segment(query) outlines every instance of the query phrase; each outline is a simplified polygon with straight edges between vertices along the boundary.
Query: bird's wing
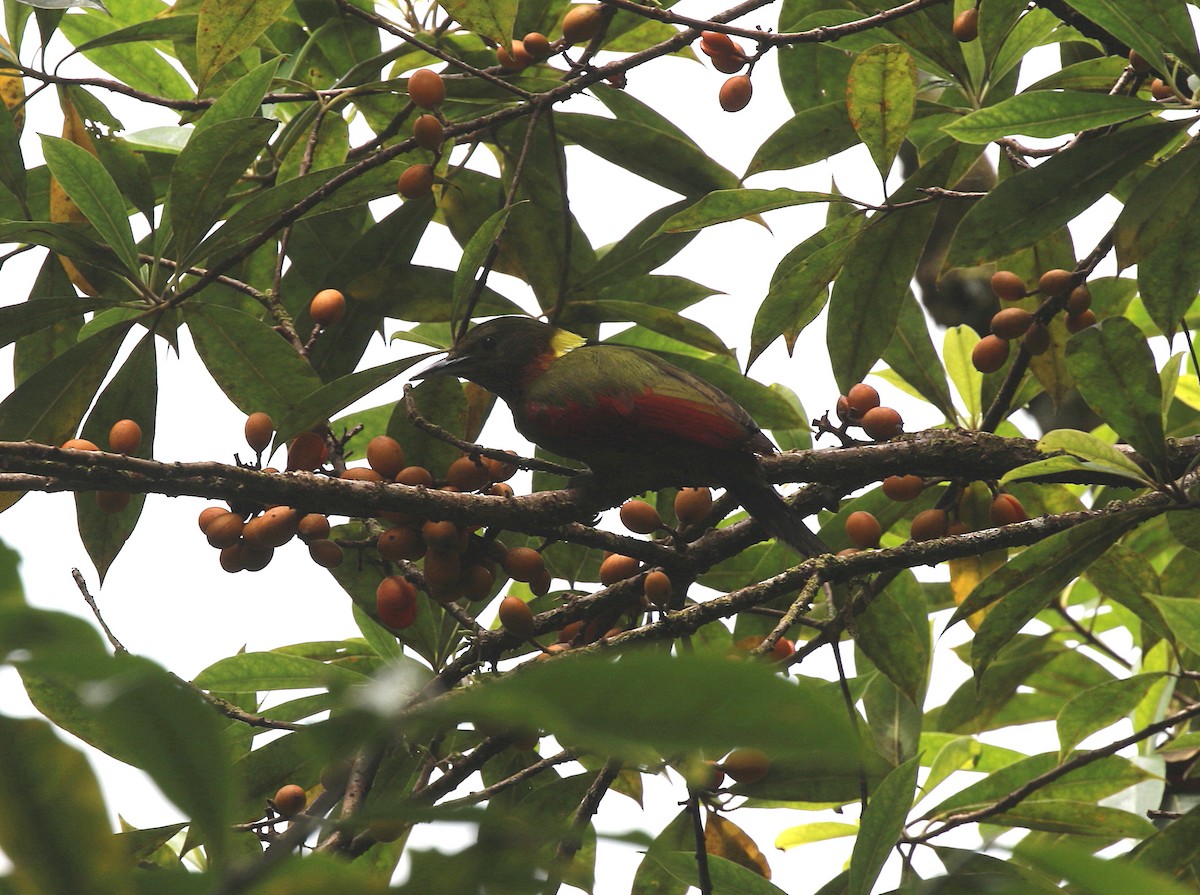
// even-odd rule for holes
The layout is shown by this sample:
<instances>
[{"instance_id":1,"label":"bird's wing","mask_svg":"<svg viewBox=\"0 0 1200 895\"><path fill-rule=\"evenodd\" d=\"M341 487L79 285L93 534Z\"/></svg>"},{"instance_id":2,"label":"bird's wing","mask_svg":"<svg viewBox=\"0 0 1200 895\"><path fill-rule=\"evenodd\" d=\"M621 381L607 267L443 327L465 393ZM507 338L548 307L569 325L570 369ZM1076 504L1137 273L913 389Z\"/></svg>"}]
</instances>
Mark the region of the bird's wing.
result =
<instances>
[{"instance_id":1,"label":"bird's wing","mask_svg":"<svg viewBox=\"0 0 1200 895\"><path fill-rule=\"evenodd\" d=\"M658 436L719 449L771 453L775 449L747 412L723 391L647 352L625 347L599 345L578 349L558 359L554 375L542 377L530 386L527 406L529 419L542 433L564 438L644 438Z\"/></svg>"}]
</instances>

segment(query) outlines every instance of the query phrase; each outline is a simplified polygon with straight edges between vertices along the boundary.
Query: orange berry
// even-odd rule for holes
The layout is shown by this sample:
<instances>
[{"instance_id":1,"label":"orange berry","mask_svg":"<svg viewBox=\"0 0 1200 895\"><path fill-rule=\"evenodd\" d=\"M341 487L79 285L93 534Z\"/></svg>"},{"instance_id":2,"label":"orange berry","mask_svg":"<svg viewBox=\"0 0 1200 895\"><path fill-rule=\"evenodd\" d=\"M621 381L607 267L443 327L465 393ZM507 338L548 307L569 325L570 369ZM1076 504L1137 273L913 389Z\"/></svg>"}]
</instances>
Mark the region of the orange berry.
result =
<instances>
[{"instance_id":1,"label":"orange berry","mask_svg":"<svg viewBox=\"0 0 1200 895\"><path fill-rule=\"evenodd\" d=\"M672 583L668 575L660 570L653 570L647 574L643 580L643 588L645 596L652 603L658 606L667 606L672 594Z\"/></svg>"},{"instance_id":2,"label":"orange berry","mask_svg":"<svg viewBox=\"0 0 1200 895\"><path fill-rule=\"evenodd\" d=\"M1131 49L1128 54L1128 60L1131 67L1135 72L1144 73L1150 71L1150 62L1135 51Z\"/></svg>"},{"instance_id":3,"label":"orange berry","mask_svg":"<svg viewBox=\"0 0 1200 895\"><path fill-rule=\"evenodd\" d=\"M394 482L414 487L431 487L433 484L433 478L430 472L426 468L418 466L410 466L403 469L394 476Z\"/></svg>"},{"instance_id":4,"label":"orange berry","mask_svg":"<svg viewBox=\"0 0 1200 895\"><path fill-rule=\"evenodd\" d=\"M1175 98L1175 93L1172 86L1159 78L1156 78L1151 82L1150 89L1151 94L1155 100L1169 100Z\"/></svg>"},{"instance_id":5,"label":"orange berry","mask_svg":"<svg viewBox=\"0 0 1200 895\"><path fill-rule=\"evenodd\" d=\"M473 458L466 456L457 459L451 463L447 471L447 482L460 491L468 492L478 490L488 485L491 481L490 472L486 466L481 463L477 463Z\"/></svg>"},{"instance_id":6,"label":"orange berry","mask_svg":"<svg viewBox=\"0 0 1200 895\"><path fill-rule=\"evenodd\" d=\"M569 44L587 43L599 34L603 21L603 15L601 7L597 4L578 4L571 7L564 16L562 26L563 39Z\"/></svg>"},{"instance_id":7,"label":"orange berry","mask_svg":"<svg viewBox=\"0 0 1200 895\"><path fill-rule=\"evenodd\" d=\"M727 112L736 112L745 108L751 100L753 88L749 75L735 75L724 82L720 89L718 97L721 108Z\"/></svg>"},{"instance_id":8,"label":"orange berry","mask_svg":"<svg viewBox=\"0 0 1200 895\"><path fill-rule=\"evenodd\" d=\"M441 551L429 549L424 555L423 568L425 580L433 595L442 600L454 599L458 594L456 589L462 577L463 571L460 554L455 551Z\"/></svg>"},{"instance_id":9,"label":"orange berry","mask_svg":"<svg viewBox=\"0 0 1200 895\"><path fill-rule=\"evenodd\" d=\"M201 531L206 532L208 525L217 518L224 515L228 512L224 507L218 506L210 506L201 511L198 518L198 523Z\"/></svg>"},{"instance_id":10,"label":"orange berry","mask_svg":"<svg viewBox=\"0 0 1200 895\"><path fill-rule=\"evenodd\" d=\"M901 434L903 430L903 421L899 413L892 408L880 406L871 409L862 416L861 425L867 435L874 440L886 440Z\"/></svg>"},{"instance_id":11,"label":"orange berry","mask_svg":"<svg viewBox=\"0 0 1200 895\"><path fill-rule=\"evenodd\" d=\"M324 514L310 513L302 516L299 521L297 532L300 539L307 542L329 538L331 527L328 518Z\"/></svg>"},{"instance_id":12,"label":"orange berry","mask_svg":"<svg viewBox=\"0 0 1200 895\"><path fill-rule=\"evenodd\" d=\"M952 27L952 33L959 42L966 43L977 40L979 31L979 11L977 7L972 7L964 11L955 17Z\"/></svg>"},{"instance_id":13,"label":"orange berry","mask_svg":"<svg viewBox=\"0 0 1200 895\"><path fill-rule=\"evenodd\" d=\"M714 55L710 56L711 62L714 68L719 72L727 74L735 74L743 69L746 64L745 56L740 55Z\"/></svg>"},{"instance_id":14,"label":"orange berry","mask_svg":"<svg viewBox=\"0 0 1200 895\"><path fill-rule=\"evenodd\" d=\"M241 547L240 560L244 571L255 572L260 571L268 565L273 557L273 548L254 546L243 541L239 546Z\"/></svg>"},{"instance_id":15,"label":"orange berry","mask_svg":"<svg viewBox=\"0 0 1200 895\"><path fill-rule=\"evenodd\" d=\"M622 524L631 532L642 534L649 534L659 529L662 524L661 519L656 508L644 501L634 499L626 501L620 508L619 513Z\"/></svg>"},{"instance_id":16,"label":"orange berry","mask_svg":"<svg viewBox=\"0 0 1200 895\"><path fill-rule=\"evenodd\" d=\"M766 754L760 750L752 748L742 748L733 750L720 764L719 768L726 774L737 782L749 784L756 782L765 777L769 769L769 760Z\"/></svg>"},{"instance_id":17,"label":"orange berry","mask_svg":"<svg viewBox=\"0 0 1200 895\"><path fill-rule=\"evenodd\" d=\"M401 576L389 576L381 581L377 588L376 597L376 611L379 619L384 625L396 629L404 629L412 625L415 620L418 606L416 590L411 583Z\"/></svg>"},{"instance_id":18,"label":"orange berry","mask_svg":"<svg viewBox=\"0 0 1200 895\"><path fill-rule=\"evenodd\" d=\"M904 475L900 476L889 476L882 481L882 489L884 494L891 499L897 501L908 501L914 499L921 494L924 488L924 481L922 477L915 475Z\"/></svg>"},{"instance_id":19,"label":"orange berry","mask_svg":"<svg viewBox=\"0 0 1200 895\"><path fill-rule=\"evenodd\" d=\"M73 438L63 443L62 449L86 451L100 451L99 447L94 443L89 440L80 438Z\"/></svg>"},{"instance_id":20,"label":"orange berry","mask_svg":"<svg viewBox=\"0 0 1200 895\"><path fill-rule=\"evenodd\" d=\"M316 564L324 568L333 569L341 565L344 560L344 553L341 547L332 540L323 539L309 541L308 547L310 556Z\"/></svg>"},{"instance_id":21,"label":"orange berry","mask_svg":"<svg viewBox=\"0 0 1200 895\"><path fill-rule=\"evenodd\" d=\"M431 114L425 114L418 117L414 122L413 129L414 139L421 148L432 151L440 149L444 141L444 126L438 118Z\"/></svg>"},{"instance_id":22,"label":"orange berry","mask_svg":"<svg viewBox=\"0 0 1200 895\"><path fill-rule=\"evenodd\" d=\"M1030 355L1039 355L1048 350L1050 343L1050 334L1048 328L1043 324L1036 322L1030 325L1023 338L1023 345Z\"/></svg>"},{"instance_id":23,"label":"orange berry","mask_svg":"<svg viewBox=\"0 0 1200 895\"><path fill-rule=\"evenodd\" d=\"M536 596L544 596L549 592L553 579L553 575L544 567L541 571L534 575L532 579L527 583L532 593Z\"/></svg>"},{"instance_id":24,"label":"orange berry","mask_svg":"<svg viewBox=\"0 0 1200 895\"><path fill-rule=\"evenodd\" d=\"M1078 315L1091 308L1092 296L1089 289L1085 283L1081 283L1070 292L1065 307L1066 312L1070 315Z\"/></svg>"},{"instance_id":25,"label":"orange berry","mask_svg":"<svg viewBox=\"0 0 1200 895\"><path fill-rule=\"evenodd\" d=\"M1010 351L1009 342L996 335L989 335L982 338L975 346L972 351L972 363L978 371L986 374L995 372L1001 369L1007 361Z\"/></svg>"},{"instance_id":26,"label":"orange berry","mask_svg":"<svg viewBox=\"0 0 1200 895\"><path fill-rule=\"evenodd\" d=\"M526 547L518 547L507 550L501 562L504 571L511 579L528 583L544 571L545 567L544 559L540 553L532 548Z\"/></svg>"},{"instance_id":27,"label":"orange berry","mask_svg":"<svg viewBox=\"0 0 1200 895\"><path fill-rule=\"evenodd\" d=\"M1001 310L994 315L991 321L991 329L993 334L1002 339L1009 340L1017 338L1026 332L1033 320L1032 313L1022 308L1014 307L1009 307Z\"/></svg>"},{"instance_id":28,"label":"orange berry","mask_svg":"<svg viewBox=\"0 0 1200 895\"><path fill-rule=\"evenodd\" d=\"M427 164L417 164L406 168L399 176L397 182L397 191L404 199L418 199L430 194L435 180L433 167Z\"/></svg>"},{"instance_id":29,"label":"orange berry","mask_svg":"<svg viewBox=\"0 0 1200 895\"><path fill-rule=\"evenodd\" d=\"M264 412L259 411L251 414L247 417L244 427L244 434L248 445L257 453L261 453L269 446L274 434L274 424L272 418Z\"/></svg>"},{"instance_id":30,"label":"orange berry","mask_svg":"<svg viewBox=\"0 0 1200 895\"><path fill-rule=\"evenodd\" d=\"M394 439L385 435L380 435L372 438L367 444L366 453L367 461L371 468L387 479L393 479L404 467L404 453L400 444Z\"/></svg>"},{"instance_id":31,"label":"orange berry","mask_svg":"<svg viewBox=\"0 0 1200 895\"><path fill-rule=\"evenodd\" d=\"M533 63L534 59L524 46L524 42L520 40L513 40L510 50L502 45L496 48L497 59L502 68L508 71L519 71Z\"/></svg>"},{"instance_id":32,"label":"orange berry","mask_svg":"<svg viewBox=\"0 0 1200 895\"><path fill-rule=\"evenodd\" d=\"M291 817L303 811L307 804L307 796L305 790L297 784L288 784L281 787L276 793L272 801L275 810L284 817Z\"/></svg>"},{"instance_id":33,"label":"orange berry","mask_svg":"<svg viewBox=\"0 0 1200 895\"><path fill-rule=\"evenodd\" d=\"M529 32L523 39L524 48L535 61L540 61L545 59L553 54L553 48L551 43L546 36L538 32Z\"/></svg>"},{"instance_id":34,"label":"orange berry","mask_svg":"<svg viewBox=\"0 0 1200 895\"><path fill-rule=\"evenodd\" d=\"M488 457L482 457L482 462L488 471L489 477L491 482L496 483L506 482L516 474L518 467L515 463L503 461ZM515 458L516 454L510 451L505 452L510 454Z\"/></svg>"},{"instance_id":35,"label":"orange berry","mask_svg":"<svg viewBox=\"0 0 1200 895\"><path fill-rule=\"evenodd\" d=\"M124 454L134 453L140 445L142 438L142 429L138 423L129 419L123 419L113 424L109 433L109 446L111 451Z\"/></svg>"},{"instance_id":36,"label":"orange berry","mask_svg":"<svg viewBox=\"0 0 1200 895\"><path fill-rule=\"evenodd\" d=\"M722 32L710 31L702 31L700 38L702 51L710 56L723 55L730 55L741 52L741 48L735 43L729 35Z\"/></svg>"},{"instance_id":37,"label":"orange berry","mask_svg":"<svg viewBox=\"0 0 1200 895\"><path fill-rule=\"evenodd\" d=\"M880 397L878 391L873 387L864 383L858 383L849 390L846 397L851 408L861 416L870 410L880 405Z\"/></svg>"},{"instance_id":38,"label":"orange berry","mask_svg":"<svg viewBox=\"0 0 1200 895\"><path fill-rule=\"evenodd\" d=\"M221 549L219 556L219 563L222 569L229 573L236 573L245 570L245 567L242 556L244 546L240 540Z\"/></svg>"},{"instance_id":39,"label":"orange berry","mask_svg":"<svg viewBox=\"0 0 1200 895\"><path fill-rule=\"evenodd\" d=\"M993 524L999 526L1020 523L1028 520L1028 516L1021 502L1013 495L1006 493L997 493L993 500L990 509L990 517Z\"/></svg>"},{"instance_id":40,"label":"orange berry","mask_svg":"<svg viewBox=\"0 0 1200 895\"><path fill-rule=\"evenodd\" d=\"M1091 309L1086 309L1077 314L1068 315L1065 322L1069 332L1073 334L1078 332L1088 327L1095 325L1098 321L1095 313Z\"/></svg>"},{"instance_id":41,"label":"orange berry","mask_svg":"<svg viewBox=\"0 0 1200 895\"><path fill-rule=\"evenodd\" d=\"M122 512L128 505L132 496L129 492L106 491L96 491L95 500L100 511L105 514L112 515Z\"/></svg>"},{"instance_id":42,"label":"orange berry","mask_svg":"<svg viewBox=\"0 0 1200 895\"><path fill-rule=\"evenodd\" d=\"M856 422L858 419L858 415L850 405L848 397L844 395L839 395L835 405L835 412L841 422Z\"/></svg>"},{"instance_id":43,"label":"orange berry","mask_svg":"<svg viewBox=\"0 0 1200 895\"><path fill-rule=\"evenodd\" d=\"M1063 295L1073 288L1074 276L1072 272L1062 269L1051 269L1042 274L1038 282L1038 290L1045 295L1054 297Z\"/></svg>"},{"instance_id":44,"label":"orange berry","mask_svg":"<svg viewBox=\"0 0 1200 895\"><path fill-rule=\"evenodd\" d=\"M534 617L530 606L518 597L509 595L502 600L498 611L500 623L507 632L523 640L528 640L534 637L535 633Z\"/></svg>"},{"instance_id":45,"label":"orange berry","mask_svg":"<svg viewBox=\"0 0 1200 895\"><path fill-rule=\"evenodd\" d=\"M991 287L994 293L1001 299L1007 301L1018 301L1026 296L1025 284L1021 277L1011 271L1002 270L996 272L991 279Z\"/></svg>"},{"instance_id":46,"label":"orange berry","mask_svg":"<svg viewBox=\"0 0 1200 895\"><path fill-rule=\"evenodd\" d=\"M936 508L931 508L918 513L912 521L910 532L913 541L925 541L942 537L947 533L948 521L948 516L945 510Z\"/></svg>"},{"instance_id":47,"label":"orange berry","mask_svg":"<svg viewBox=\"0 0 1200 895\"><path fill-rule=\"evenodd\" d=\"M342 471L338 477L345 480L379 483L384 480L380 473L368 467L351 467Z\"/></svg>"},{"instance_id":48,"label":"orange berry","mask_svg":"<svg viewBox=\"0 0 1200 895\"><path fill-rule=\"evenodd\" d=\"M860 548L871 548L878 547L882 533L881 525L874 515L866 511L854 511L845 519L845 530L848 538L856 546Z\"/></svg>"},{"instance_id":49,"label":"orange berry","mask_svg":"<svg viewBox=\"0 0 1200 895\"><path fill-rule=\"evenodd\" d=\"M243 538L248 545L259 548L274 548L282 546L298 533L300 513L291 507L277 506L267 510L261 515L252 519L245 524L242 534Z\"/></svg>"},{"instance_id":50,"label":"orange berry","mask_svg":"<svg viewBox=\"0 0 1200 895\"><path fill-rule=\"evenodd\" d=\"M288 447L287 469L291 471L296 470L311 471L320 467L327 457L327 449L324 438L316 433L311 431L302 433L295 438Z\"/></svg>"},{"instance_id":51,"label":"orange berry","mask_svg":"<svg viewBox=\"0 0 1200 895\"><path fill-rule=\"evenodd\" d=\"M403 560L416 561L424 555L425 547L421 535L415 528L407 526L397 526L386 530L380 534L377 544L378 552L382 559L395 562Z\"/></svg>"},{"instance_id":52,"label":"orange berry","mask_svg":"<svg viewBox=\"0 0 1200 895\"><path fill-rule=\"evenodd\" d=\"M429 521L424 523L421 530L422 538L427 548L434 550L448 551L457 549L460 545L461 532L455 523L448 521Z\"/></svg>"},{"instance_id":53,"label":"orange berry","mask_svg":"<svg viewBox=\"0 0 1200 895\"><path fill-rule=\"evenodd\" d=\"M604 559L599 570L599 580L606 587L633 576L638 573L639 561L635 558L618 554L612 554Z\"/></svg>"},{"instance_id":54,"label":"orange berry","mask_svg":"<svg viewBox=\"0 0 1200 895\"><path fill-rule=\"evenodd\" d=\"M465 598L472 601L477 601L485 599L491 595L491 590L495 581L495 577L492 571L482 564L475 564L463 569L460 580Z\"/></svg>"},{"instance_id":55,"label":"orange berry","mask_svg":"<svg viewBox=\"0 0 1200 895\"><path fill-rule=\"evenodd\" d=\"M208 523L204 531L207 540L210 546L219 549L227 548L240 541L244 525L241 515L231 512L226 512L219 516L213 516Z\"/></svg>"},{"instance_id":56,"label":"orange berry","mask_svg":"<svg viewBox=\"0 0 1200 895\"><path fill-rule=\"evenodd\" d=\"M421 69L411 74L408 83L408 90L409 96L413 103L423 109L433 109L442 103L445 98L445 85L441 75L429 69Z\"/></svg>"},{"instance_id":57,"label":"orange berry","mask_svg":"<svg viewBox=\"0 0 1200 895\"><path fill-rule=\"evenodd\" d=\"M323 327L333 326L339 323L345 318L346 302L344 294L336 289L322 289L311 300L309 308L310 316L313 322Z\"/></svg>"},{"instance_id":58,"label":"orange berry","mask_svg":"<svg viewBox=\"0 0 1200 895\"><path fill-rule=\"evenodd\" d=\"M674 511L680 525L689 525L698 523L707 517L712 507L712 497L711 490L706 486L696 488L682 488L677 492L674 502Z\"/></svg>"}]
</instances>

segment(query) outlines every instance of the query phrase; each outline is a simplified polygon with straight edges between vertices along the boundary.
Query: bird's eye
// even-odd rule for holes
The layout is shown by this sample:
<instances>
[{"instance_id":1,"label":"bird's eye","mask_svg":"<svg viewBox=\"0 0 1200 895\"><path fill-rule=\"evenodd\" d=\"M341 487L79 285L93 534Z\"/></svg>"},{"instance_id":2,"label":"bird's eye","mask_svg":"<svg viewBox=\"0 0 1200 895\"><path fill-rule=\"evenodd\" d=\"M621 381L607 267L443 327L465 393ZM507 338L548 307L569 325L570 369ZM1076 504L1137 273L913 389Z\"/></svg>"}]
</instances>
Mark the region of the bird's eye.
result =
<instances>
[{"instance_id":1,"label":"bird's eye","mask_svg":"<svg viewBox=\"0 0 1200 895\"><path fill-rule=\"evenodd\" d=\"M496 341L494 337L490 336L485 336L480 342L480 348L486 352L490 352L494 350L496 346Z\"/></svg>"}]
</instances>

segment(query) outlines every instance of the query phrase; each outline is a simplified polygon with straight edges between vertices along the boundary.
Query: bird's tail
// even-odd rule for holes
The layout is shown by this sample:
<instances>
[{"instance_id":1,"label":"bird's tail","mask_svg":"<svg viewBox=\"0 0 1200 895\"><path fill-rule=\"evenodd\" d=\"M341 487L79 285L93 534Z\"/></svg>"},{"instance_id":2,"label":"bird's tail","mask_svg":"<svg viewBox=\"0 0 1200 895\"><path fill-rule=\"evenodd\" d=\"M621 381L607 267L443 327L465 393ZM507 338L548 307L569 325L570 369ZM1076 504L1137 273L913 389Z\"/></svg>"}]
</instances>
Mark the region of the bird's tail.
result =
<instances>
[{"instance_id":1,"label":"bird's tail","mask_svg":"<svg viewBox=\"0 0 1200 895\"><path fill-rule=\"evenodd\" d=\"M828 546L808 528L801 518L783 499L771 484L753 475L730 475L726 474L722 483L726 489L741 505L766 531L777 539L786 543L803 556L815 556L830 552Z\"/></svg>"}]
</instances>

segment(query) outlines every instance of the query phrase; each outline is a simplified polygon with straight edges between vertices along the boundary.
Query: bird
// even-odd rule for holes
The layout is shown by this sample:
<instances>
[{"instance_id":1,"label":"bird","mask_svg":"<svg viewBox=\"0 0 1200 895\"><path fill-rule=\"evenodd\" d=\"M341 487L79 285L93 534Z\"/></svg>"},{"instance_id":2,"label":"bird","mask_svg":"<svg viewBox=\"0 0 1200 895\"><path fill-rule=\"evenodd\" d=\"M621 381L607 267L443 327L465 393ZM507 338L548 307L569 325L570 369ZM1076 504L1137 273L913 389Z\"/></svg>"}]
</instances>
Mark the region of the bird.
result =
<instances>
[{"instance_id":1,"label":"bird","mask_svg":"<svg viewBox=\"0 0 1200 895\"><path fill-rule=\"evenodd\" d=\"M555 454L585 463L598 483L638 483L635 492L670 485L720 485L770 534L804 556L816 556L829 550L763 476L756 459L779 451L744 408L722 390L652 353L638 348L597 342L532 317L503 316L475 325L453 344L444 357L413 378L452 375L472 382L502 399L511 410L517 430L535 444Z\"/></svg>"}]
</instances>

